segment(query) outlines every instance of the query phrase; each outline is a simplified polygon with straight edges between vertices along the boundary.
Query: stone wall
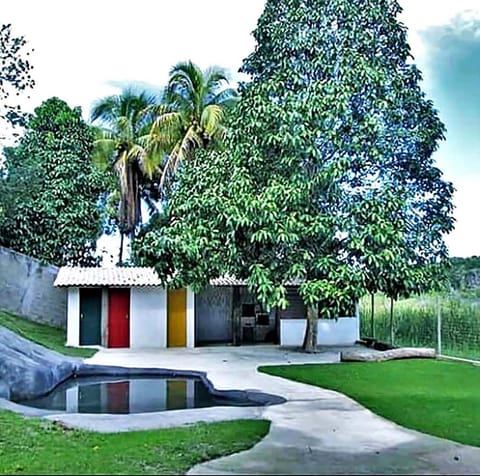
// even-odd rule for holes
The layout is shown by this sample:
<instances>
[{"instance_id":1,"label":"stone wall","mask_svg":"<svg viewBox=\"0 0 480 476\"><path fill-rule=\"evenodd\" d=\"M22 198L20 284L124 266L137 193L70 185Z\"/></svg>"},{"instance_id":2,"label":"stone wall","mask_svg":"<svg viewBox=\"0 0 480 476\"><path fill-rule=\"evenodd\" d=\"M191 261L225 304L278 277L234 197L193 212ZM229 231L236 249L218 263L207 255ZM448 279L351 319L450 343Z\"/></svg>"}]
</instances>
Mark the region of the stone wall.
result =
<instances>
[{"instance_id":1,"label":"stone wall","mask_svg":"<svg viewBox=\"0 0 480 476\"><path fill-rule=\"evenodd\" d=\"M64 288L55 288L53 284L58 271L57 267L43 264L37 260L0 246L0 308L22 316L33 321L51 325L57 327L66 328L66 308L67 296Z\"/></svg>"}]
</instances>

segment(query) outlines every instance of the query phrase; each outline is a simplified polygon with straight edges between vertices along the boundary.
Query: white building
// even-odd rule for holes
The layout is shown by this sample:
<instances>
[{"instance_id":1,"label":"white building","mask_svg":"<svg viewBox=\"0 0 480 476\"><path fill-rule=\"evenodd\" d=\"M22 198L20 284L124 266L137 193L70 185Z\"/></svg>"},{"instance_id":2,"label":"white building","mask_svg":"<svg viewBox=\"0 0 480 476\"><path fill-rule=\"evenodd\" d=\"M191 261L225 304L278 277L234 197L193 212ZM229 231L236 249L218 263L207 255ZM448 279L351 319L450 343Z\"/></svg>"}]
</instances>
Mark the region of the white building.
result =
<instances>
[{"instance_id":1,"label":"white building","mask_svg":"<svg viewBox=\"0 0 480 476\"><path fill-rule=\"evenodd\" d=\"M129 267L99 268L61 267L55 281L55 286L67 288L67 346L97 345L105 347L139 348L192 347L200 345L221 344L250 344L270 342L286 346L301 346L306 326L306 309L297 291L298 285L287 286L287 298L291 305L285 310L273 310L266 312L249 291L243 281L226 277L212 280L210 287L195 296L191 289L164 289L154 268ZM359 320L356 316L318 320L318 345L353 345L359 338ZM234 308L240 317L239 321L233 320ZM240 322L236 329L233 322Z\"/></svg>"}]
</instances>

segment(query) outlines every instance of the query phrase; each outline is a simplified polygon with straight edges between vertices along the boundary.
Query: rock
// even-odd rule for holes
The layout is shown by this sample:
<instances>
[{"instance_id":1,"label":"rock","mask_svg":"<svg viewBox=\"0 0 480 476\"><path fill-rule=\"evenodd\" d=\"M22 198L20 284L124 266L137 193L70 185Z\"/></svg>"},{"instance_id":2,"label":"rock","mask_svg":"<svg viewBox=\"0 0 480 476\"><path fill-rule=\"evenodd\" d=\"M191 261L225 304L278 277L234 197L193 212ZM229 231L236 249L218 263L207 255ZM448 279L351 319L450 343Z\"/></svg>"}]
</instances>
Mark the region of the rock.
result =
<instances>
[{"instance_id":1,"label":"rock","mask_svg":"<svg viewBox=\"0 0 480 476\"><path fill-rule=\"evenodd\" d=\"M396 359L417 358L435 358L436 354L435 350L431 348L401 348L375 352L362 350L350 350L341 352L340 360L343 361L365 362L370 361L383 361Z\"/></svg>"},{"instance_id":2,"label":"rock","mask_svg":"<svg viewBox=\"0 0 480 476\"><path fill-rule=\"evenodd\" d=\"M0 398L10 399L10 391L9 387L6 382L2 379L0 379Z\"/></svg>"},{"instance_id":3,"label":"rock","mask_svg":"<svg viewBox=\"0 0 480 476\"><path fill-rule=\"evenodd\" d=\"M81 360L67 357L28 340L5 328L0 326L0 396L5 398L5 396L15 401L34 398L46 394L59 384L74 374Z\"/></svg>"}]
</instances>

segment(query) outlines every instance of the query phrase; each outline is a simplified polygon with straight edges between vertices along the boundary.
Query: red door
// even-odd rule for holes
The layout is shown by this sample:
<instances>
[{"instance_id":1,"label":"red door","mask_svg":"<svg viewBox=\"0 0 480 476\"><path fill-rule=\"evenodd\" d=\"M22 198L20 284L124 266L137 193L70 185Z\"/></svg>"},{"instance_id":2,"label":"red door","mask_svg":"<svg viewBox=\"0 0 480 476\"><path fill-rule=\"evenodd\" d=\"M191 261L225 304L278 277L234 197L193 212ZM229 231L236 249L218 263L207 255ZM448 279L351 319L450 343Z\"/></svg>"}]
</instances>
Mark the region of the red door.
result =
<instances>
[{"instance_id":1,"label":"red door","mask_svg":"<svg viewBox=\"0 0 480 476\"><path fill-rule=\"evenodd\" d=\"M107 382L107 405L109 413L122 414L129 414L129 381L125 381L123 382Z\"/></svg>"},{"instance_id":2,"label":"red door","mask_svg":"<svg viewBox=\"0 0 480 476\"><path fill-rule=\"evenodd\" d=\"M130 341L130 324L129 326L130 318L130 289L109 289L109 300L108 323L108 347L113 348L125 348L129 347Z\"/></svg>"}]
</instances>

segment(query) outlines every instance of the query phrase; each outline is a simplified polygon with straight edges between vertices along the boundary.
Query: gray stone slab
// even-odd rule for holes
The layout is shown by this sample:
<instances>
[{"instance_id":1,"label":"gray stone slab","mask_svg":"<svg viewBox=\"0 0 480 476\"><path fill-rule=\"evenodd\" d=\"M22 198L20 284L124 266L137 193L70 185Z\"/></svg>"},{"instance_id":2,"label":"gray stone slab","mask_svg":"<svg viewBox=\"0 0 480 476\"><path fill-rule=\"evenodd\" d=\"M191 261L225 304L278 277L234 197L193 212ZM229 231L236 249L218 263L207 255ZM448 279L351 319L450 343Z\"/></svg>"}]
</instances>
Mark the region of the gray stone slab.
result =
<instances>
[{"instance_id":1,"label":"gray stone slab","mask_svg":"<svg viewBox=\"0 0 480 476\"><path fill-rule=\"evenodd\" d=\"M67 357L28 340L5 328L0 326L0 396L8 397L13 400L19 400L33 398L45 394L72 375L81 360Z\"/></svg>"}]
</instances>

